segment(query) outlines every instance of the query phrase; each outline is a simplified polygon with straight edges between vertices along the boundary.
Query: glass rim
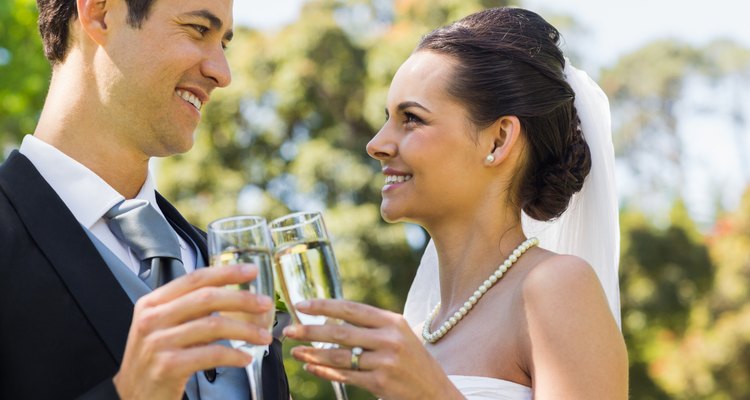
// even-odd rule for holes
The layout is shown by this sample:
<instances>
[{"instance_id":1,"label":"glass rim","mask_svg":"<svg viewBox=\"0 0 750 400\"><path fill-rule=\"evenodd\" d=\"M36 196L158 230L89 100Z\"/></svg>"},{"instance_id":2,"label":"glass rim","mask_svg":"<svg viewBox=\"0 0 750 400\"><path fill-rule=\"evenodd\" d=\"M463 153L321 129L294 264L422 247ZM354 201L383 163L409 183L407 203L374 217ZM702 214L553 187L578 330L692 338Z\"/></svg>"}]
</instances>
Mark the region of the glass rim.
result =
<instances>
[{"instance_id":1,"label":"glass rim","mask_svg":"<svg viewBox=\"0 0 750 400\"><path fill-rule=\"evenodd\" d=\"M276 218L268 223L269 231L278 231L292 229L315 222L315 221L320 220L322 223L322 213L319 211L301 211L292 213ZM289 225L277 226L273 226L284 220L296 218L305 215L310 215L315 216L308 220L302 221Z\"/></svg>"},{"instance_id":2,"label":"glass rim","mask_svg":"<svg viewBox=\"0 0 750 400\"><path fill-rule=\"evenodd\" d=\"M215 232L220 232L222 233L248 229L253 229L259 226L263 225L267 225L266 219L262 216L248 215L242 215L238 216L224 217L210 222L207 226L208 230ZM251 220L254 222L246 226L237 227L231 228L220 228L219 226L220 224L232 221L240 221L243 220Z\"/></svg>"}]
</instances>

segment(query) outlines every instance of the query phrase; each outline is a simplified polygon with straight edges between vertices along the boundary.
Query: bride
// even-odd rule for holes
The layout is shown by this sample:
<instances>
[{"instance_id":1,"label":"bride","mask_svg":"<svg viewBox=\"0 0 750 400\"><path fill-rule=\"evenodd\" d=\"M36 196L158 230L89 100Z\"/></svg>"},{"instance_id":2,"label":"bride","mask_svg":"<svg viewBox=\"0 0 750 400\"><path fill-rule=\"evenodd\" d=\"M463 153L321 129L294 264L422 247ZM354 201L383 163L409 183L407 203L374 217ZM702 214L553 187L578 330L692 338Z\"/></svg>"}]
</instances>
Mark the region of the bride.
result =
<instances>
[{"instance_id":1,"label":"bride","mask_svg":"<svg viewBox=\"0 0 750 400\"><path fill-rule=\"evenodd\" d=\"M516 8L499 8L479 12L425 36L394 77L386 102L386 123L366 147L369 155L381 161L385 177L381 214L388 222L405 221L419 223L433 238L409 294L405 316L350 301L316 300L296 305L301 312L343 319L348 324L286 327L285 334L296 340L339 343L340 349L293 348L291 354L313 375L360 386L385 399L625 399L627 395L627 355L620 330L617 279L618 231L608 104L602 92L585 74L569 65L558 46L559 32L534 12Z\"/></svg>"}]
</instances>

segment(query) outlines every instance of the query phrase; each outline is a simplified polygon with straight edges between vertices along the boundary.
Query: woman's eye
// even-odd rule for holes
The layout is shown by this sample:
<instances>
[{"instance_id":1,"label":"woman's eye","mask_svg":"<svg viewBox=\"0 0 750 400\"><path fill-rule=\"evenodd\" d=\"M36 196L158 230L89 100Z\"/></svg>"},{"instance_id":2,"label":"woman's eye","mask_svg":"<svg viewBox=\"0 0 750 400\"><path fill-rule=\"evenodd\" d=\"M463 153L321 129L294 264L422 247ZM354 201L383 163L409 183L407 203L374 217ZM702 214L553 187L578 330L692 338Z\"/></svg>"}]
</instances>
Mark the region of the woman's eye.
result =
<instances>
[{"instance_id":1,"label":"woman's eye","mask_svg":"<svg viewBox=\"0 0 750 400\"><path fill-rule=\"evenodd\" d=\"M405 118L405 123L409 124L410 123L420 124L423 122L420 118L413 114L411 113L407 112L404 114Z\"/></svg>"}]
</instances>

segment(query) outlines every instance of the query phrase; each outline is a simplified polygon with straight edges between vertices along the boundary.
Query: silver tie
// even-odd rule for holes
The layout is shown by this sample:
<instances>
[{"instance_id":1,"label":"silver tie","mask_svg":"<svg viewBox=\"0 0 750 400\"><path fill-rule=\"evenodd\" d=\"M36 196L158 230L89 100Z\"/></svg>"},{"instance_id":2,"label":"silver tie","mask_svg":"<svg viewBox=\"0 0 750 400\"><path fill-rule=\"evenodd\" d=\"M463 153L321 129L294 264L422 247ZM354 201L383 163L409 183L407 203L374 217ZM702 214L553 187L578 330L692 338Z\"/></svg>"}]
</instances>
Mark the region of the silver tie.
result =
<instances>
[{"instance_id":1,"label":"silver tie","mask_svg":"<svg viewBox=\"0 0 750 400\"><path fill-rule=\"evenodd\" d=\"M169 281L185 274L185 270L181 260L181 255L178 237L166 220L145 200L133 199L122 201L110 209L104 216L110 229L117 238L128 245L133 252L141 261L139 276L152 290Z\"/></svg>"}]
</instances>

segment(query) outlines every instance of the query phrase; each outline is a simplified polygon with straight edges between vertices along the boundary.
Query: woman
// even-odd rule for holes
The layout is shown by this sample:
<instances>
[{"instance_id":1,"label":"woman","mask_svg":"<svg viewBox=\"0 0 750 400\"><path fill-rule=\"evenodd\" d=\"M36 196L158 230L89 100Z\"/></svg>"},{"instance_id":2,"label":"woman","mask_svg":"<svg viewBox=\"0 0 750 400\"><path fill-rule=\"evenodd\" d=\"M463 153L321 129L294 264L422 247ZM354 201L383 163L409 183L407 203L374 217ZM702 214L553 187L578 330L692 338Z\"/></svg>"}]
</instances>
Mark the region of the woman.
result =
<instances>
[{"instance_id":1,"label":"woman","mask_svg":"<svg viewBox=\"0 0 750 400\"><path fill-rule=\"evenodd\" d=\"M538 238L527 238L522 225L522 214L538 221L574 222L580 225L548 228L543 236L564 236L599 253L602 247L584 238L587 231L591 240L617 236L616 208L594 204L615 218L589 223L570 221L566 210L574 194L583 188L586 176L612 166L596 161L611 152L611 143L592 153L584 138L587 125L608 132L608 108L585 107L594 113L594 124L580 124L571 83L590 91L596 86L567 64L558 46L559 32L534 12L515 8L486 10L428 34L394 76L387 100L385 125L367 146L368 154L382 162L385 181L381 213L388 222L409 221L422 225L433 238L439 268L422 267L409 295L408 310L423 309L413 328L399 315L354 302L318 300L297 305L300 312L340 318L349 324L288 327L285 333L297 340L339 343L341 349L325 350L299 346L291 352L314 375L363 387L385 399L625 399L627 395L627 359L625 345L597 274L585 259L538 248ZM614 260L607 259L599 277L611 279ZM581 197L572 211L589 213ZM617 246L614 240L603 254L616 257ZM439 301L432 311L426 309L434 292ZM538 223L526 225L527 229L546 229ZM604 173L605 193L612 188ZM616 298L616 279L614 288L607 293Z\"/></svg>"}]
</instances>

